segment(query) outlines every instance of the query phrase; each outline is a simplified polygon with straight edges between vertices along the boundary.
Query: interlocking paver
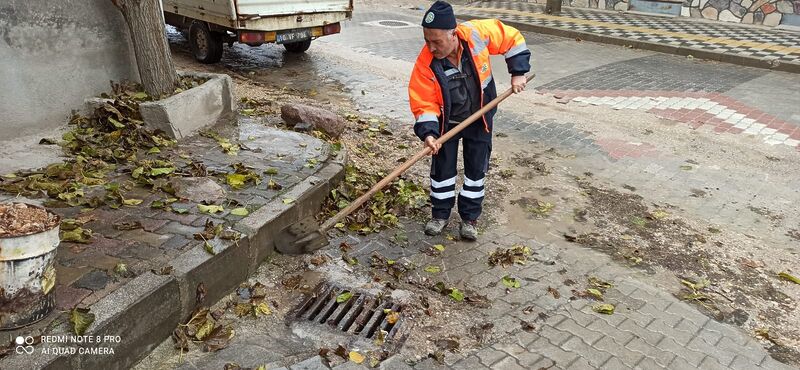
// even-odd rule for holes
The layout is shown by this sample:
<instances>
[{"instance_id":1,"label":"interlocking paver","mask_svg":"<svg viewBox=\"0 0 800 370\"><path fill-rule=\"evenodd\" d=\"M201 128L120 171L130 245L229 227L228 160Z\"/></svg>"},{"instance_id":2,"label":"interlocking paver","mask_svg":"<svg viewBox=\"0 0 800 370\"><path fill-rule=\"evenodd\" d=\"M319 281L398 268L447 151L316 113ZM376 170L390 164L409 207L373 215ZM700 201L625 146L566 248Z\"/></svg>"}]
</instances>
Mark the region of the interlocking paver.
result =
<instances>
[{"instance_id":1,"label":"interlocking paver","mask_svg":"<svg viewBox=\"0 0 800 370\"><path fill-rule=\"evenodd\" d=\"M644 355L638 352L632 351L621 345L615 342L609 337L604 337L592 346L610 354L611 354L612 358L618 360L623 363L628 367L632 367L642 359Z\"/></svg>"},{"instance_id":2,"label":"interlocking paver","mask_svg":"<svg viewBox=\"0 0 800 370\"><path fill-rule=\"evenodd\" d=\"M599 367L603 363L607 361L611 356L611 354L597 349L588 344L579 336L574 336L560 346L564 349L578 354L591 365L595 367Z\"/></svg>"},{"instance_id":3,"label":"interlocking paver","mask_svg":"<svg viewBox=\"0 0 800 370\"><path fill-rule=\"evenodd\" d=\"M673 360L676 355L670 352L662 350L645 342L640 338L635 338L625 345L628 349L644 354L648 358L655 362L660 366L666 366Z\"/></svg>"},{"instance_id":4,"label":"interlocking paver","mask_svg":"<svg viewBox=\"0 0 800 370\"><path fill-rule=\"evenodd\" d=\"M602 333L593 331L586 328L578 324L572 319L569 318L556 325L556 328L561 331L567 331L575 336L579 336L584 342L590 345L594 343L605 335Z\"/></svg>"},{"instance_id":5,"label":"interlocking paver","mask_svg":"<svg viewBox=\"0 0 800 370\"><path fill-rule=\"evenodd\" d=\"M643 339L646 342L651 345L655 345L665 337L663 334L658 333L643 329L646 326L640 326L635 322L631 320L626 320L617 326L618 329L627 331L636 337Z\"/></svg>"},{"instance_id":6,"label":"interlocking paver","mask_svg":"<svg viewBox=\"0 0 800 370\"><path fill-rule=\"evenodd\" d=\"M508 354L499 350L489 347L490 348L485 348L478 351L475 355L479 358L481 363L487 366L490 366L501 359L508 356Z\"/></svg>"},{"instance_id":7,"label":"interlocking paver","mask_svg":"<svg viewBox=\"0 0 800 370\"><path fill-rule=\"evenodd\" d=\"M733 359L733 357L737 354L729 352L718 347L712 346L708 344L703 340L697 337L687 343L686 348L693 351L708 354L715 361L722 365L728 365Z\"/></svg>"},{"instance_id":8,"label":"interlocking paver","mask_svg":"<svg viewBox=\"0 0 800 370\"><path fill-rule=\"evenodd\" d=\"M666 367L659 364L651 358L646 357L635 366L635 369L650 370L656 370L665 369Z\"/></svg>"}]
</instances>

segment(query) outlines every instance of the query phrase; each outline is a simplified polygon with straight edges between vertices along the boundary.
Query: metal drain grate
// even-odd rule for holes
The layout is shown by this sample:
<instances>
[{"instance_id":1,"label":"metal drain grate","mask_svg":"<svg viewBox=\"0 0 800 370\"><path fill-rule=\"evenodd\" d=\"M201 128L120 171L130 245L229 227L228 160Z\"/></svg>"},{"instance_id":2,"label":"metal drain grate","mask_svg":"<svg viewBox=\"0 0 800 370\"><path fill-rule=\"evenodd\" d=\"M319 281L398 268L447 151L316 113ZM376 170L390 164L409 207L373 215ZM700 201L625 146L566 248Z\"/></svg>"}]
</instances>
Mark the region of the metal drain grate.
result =
<instances>
[{"instance_id":1,"label":"metal drain grate","mask_svg":"<svg viewBox=\"0 0 800 370\"><path fill-rule=\"evenodd\" d=\"M371 339L375 339L380 329L389 333L383 338L388 341L393 338L402 324L403 320L402 314L399 320L392 324L388 322L386 310L402 313L404 307L384 298L379 298L369 295L354 292L352 297L345 302L337 303L337 297L348 290L322 282L315 290L298 308L295 314L296 320L309 321L321 324L326 324L341 332Z\"/></svg>"}]
</instances>

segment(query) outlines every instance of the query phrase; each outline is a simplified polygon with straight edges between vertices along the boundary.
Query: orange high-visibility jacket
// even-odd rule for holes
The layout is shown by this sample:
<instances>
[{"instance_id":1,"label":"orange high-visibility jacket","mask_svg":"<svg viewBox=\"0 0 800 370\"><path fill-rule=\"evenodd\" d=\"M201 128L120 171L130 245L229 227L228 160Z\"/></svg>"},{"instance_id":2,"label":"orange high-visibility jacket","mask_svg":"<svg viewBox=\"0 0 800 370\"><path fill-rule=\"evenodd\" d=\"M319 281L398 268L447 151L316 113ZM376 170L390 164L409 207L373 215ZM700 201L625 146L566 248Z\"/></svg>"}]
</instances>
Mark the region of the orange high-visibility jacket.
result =
<instances>
[{"instance_id":1,"label":"orange high-visibility jacket","mask_svg":"<svg viewBox=\"0 0 800 370\"><path fill-rule=\"evenodd\" d=\"M523 37L518 30L495 19L486 20L473 20L457 25L456 32L464 47L464 52L470 53L473 66L479 80L478 84L481 88L481 107L492 100L497 96L489 55L504 55L508 69L512 76L525 75L530 69L530 53ZM442 61L435 58L425 45L417 58L409 83L408 91L411 110L416 120L414 131L423 140L428 136L438 137L444 133L450 110L450 97ZM496 108L483 116L484 130L471 130L475 131L483 131L487 134L491 133L492 119Z\"/></svg>"}]
</instances>

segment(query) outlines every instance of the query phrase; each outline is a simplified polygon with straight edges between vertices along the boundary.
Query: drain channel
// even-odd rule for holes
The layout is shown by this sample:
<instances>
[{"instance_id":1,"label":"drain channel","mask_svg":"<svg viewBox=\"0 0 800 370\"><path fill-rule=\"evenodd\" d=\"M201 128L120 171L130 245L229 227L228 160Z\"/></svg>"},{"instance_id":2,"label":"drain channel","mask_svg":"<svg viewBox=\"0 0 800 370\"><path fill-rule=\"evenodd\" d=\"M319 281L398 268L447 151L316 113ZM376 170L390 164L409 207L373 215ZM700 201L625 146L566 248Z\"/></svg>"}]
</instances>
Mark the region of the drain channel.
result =
<instances>
[{"instance_id":1,"label":"drain channel","mask_svg":"<svg viewBox=\"0 0 800 370\"><path fill-rule=\"evenodd\" d=\"M325 324L341 332L374 340L381 329L388 333L384 340L389 340L395 336L403 321L402 315L395 323L390 323L386 316L388 312L402 313L404 307L385 298L380 298L361 293L353 293L352 297L343 303L337 303L337 297L348 290L326 283L322 283L315 289L311 295L298 306L294 315L297 320Z\"/></svg>"}]
</instances>

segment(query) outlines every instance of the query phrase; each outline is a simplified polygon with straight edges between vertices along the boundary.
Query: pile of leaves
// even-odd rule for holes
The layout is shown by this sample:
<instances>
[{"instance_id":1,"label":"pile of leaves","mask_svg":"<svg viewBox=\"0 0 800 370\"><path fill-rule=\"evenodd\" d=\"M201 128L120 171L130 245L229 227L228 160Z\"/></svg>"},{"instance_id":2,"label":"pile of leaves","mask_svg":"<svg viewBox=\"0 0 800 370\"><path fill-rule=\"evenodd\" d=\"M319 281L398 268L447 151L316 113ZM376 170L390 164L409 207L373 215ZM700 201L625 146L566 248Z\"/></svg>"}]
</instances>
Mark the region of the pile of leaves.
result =
<instances>
[{"instance_id":1,"label":"pile of leaves","mask_svg":"<svg viewBox=\"0 0 800 370\"><path fill-rule=\"evenodd\" d=\"M181 351L188 350L190 341L198 341L204 343L204 350L208 352L213 352L227 347L234 333L230 325L223 325L219 321L224 313L221 309L211 313L208 307L201 307L195 310L195 311L187 322L178 326L173 332L172 337L175 342L175 347Z\"/></svg>"},{"instance_id":2,"label":"pile of leaves","mask_svg":"<svg viewBox=\"0 0 800 370\"><path fill-rule=\"evenodd\" d=\"M325 348L320 348L319 354L325 364L331 368L349 361L358 364L368 365L369 367L376 368L380 365L380 363L389 357L389 352L384 350L370 351L363 355L358 349L349 349L340 344L335 349Z\"/></svg>"},{"instance_id":3,"label":"pile of leaves","mask_svg":"<svg viewBox=\"0 0 800 370\"><path fill-rule=\"evenodd\" d=\"M370 201L347 217L346 221L335 226L340 229L345 229L366 234L395 226L397 225L399 216L413 216L428 203L428 195L423 187L411 181L401 178L394 181L384 189L374 194ZM323 211L319 218L325 219L332 216L349 205L353 201L366 192L383 177L384 173L370 173L355 165L347 165L345 179L340 183L339 187L331 191L324 204Z\"/></svg>"},{"instance_id":4,"label":"pile of leaves","mask_svg":"<svg viewBox=\"0 0 800 370\"><path fill-rule=\"evenodd\" d=\"M489 255L488 262L489 266L495 266L500 265L505 267L516 264L524 265L531 253L531 251L529 247L522 245L516 245L511 248L498 248Z\"/></svg>"},{"instance_id":5,"label":"pile of leaves","mask_svg":"<svg viewBox=\"0 0 800 370\"><path fill-rule=\"evenodd\" d=\"M71 130L65 133L59 142L49 139L42 139L41 144L59 144L71 159L37 170L23 171L3 176L0 182L0 191L32 197L45 196L52 199L47 206L84 206L93 208L106 204L113 208L134 203L130 201L126 203L121 191L126 189L124 185L110 183L107 176L129 163L137 163L134 178L143 178L152 185L152 179L171 173L175 170L174 166L163 161L146 159L138 160L147 156L160 153L160 148L174 145L175 141L167 137L163 133L145 128L139 112L139 103L152 99L136 84L112 84L112 95L102 95L107 100L97 107L91 116L73 115L69 123Z\"/></svg>"},{"instance_id":6,"label":"pile of leaves","mask_svg":"<svg viewBox=\"0 0 800 370\"><path fill-rule=\"evenodd\" d=\"M248 286L246 283L241 285L236 292L236 298L228 302L228 307L233 307L235 314L239 317L247 316L252 314L255 318L264 315L270 315L272 312L266 300L267 292L267 287L257 281L252 286Z\"/></svg>"}]
</instances>

